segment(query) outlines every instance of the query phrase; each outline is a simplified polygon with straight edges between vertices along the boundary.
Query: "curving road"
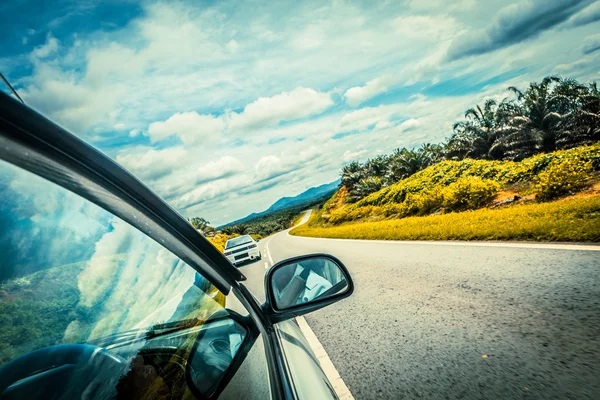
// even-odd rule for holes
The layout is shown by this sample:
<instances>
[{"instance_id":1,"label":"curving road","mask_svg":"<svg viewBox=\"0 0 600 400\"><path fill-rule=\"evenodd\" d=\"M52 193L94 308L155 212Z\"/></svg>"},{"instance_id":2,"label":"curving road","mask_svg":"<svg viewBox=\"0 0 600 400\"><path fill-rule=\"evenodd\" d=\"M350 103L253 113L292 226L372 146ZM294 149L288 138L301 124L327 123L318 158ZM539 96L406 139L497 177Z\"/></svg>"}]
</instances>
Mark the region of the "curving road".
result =
<instances>
[{"instance_id":1,"label":"curving road","mask_svg":"<svg viewBox=\"0 0 600 400\"><path fill-rule=\"evenodd\" d=\"M264 301L264 272L272 263L294 255L319 252L331 253L343 261L352 274L356 287L353 297L309 315L306 319L332 360L339 373L356 399L428 398L471 399L489 398L566 399L600 399L600 246L546 245L507 243L393 242L302 238L291 236L285 231L260 241L263 260L242 267L250 289Z\"/></svg>"}]
</instances>

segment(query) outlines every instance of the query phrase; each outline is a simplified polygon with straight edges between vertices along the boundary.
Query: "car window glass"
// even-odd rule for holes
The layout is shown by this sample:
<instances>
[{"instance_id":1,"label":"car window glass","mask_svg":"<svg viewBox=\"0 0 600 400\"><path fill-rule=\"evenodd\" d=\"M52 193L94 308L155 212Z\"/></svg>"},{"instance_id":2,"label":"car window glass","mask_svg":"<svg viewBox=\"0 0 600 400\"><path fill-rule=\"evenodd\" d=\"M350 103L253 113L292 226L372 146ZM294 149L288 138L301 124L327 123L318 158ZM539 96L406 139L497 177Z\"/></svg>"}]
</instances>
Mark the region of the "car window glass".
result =
<instances>
[{"instance_id":1,"label":"car window glass","mask_svg":"<svg viewBox=\"0 0 600 400\"><path fill-rule=\"evenodd\" d=\"M267 364L262 336L259 336L254 345L239 368L235 375L224 390L219 397L220 400L236 400L240 399L249 400L268 400L270 397L270 390Z\"/></svg>"},{"instance_id":2,"label":"car window glass","mask_svg":"<svg viewBox=\"0 0 600 400\"><path fill-rule=\"evenodd\" d=\"M246 236L241 236L236 238L230 239L227 243L225 248L228 249L243 244L252 242L252 238L250 236L244 235Z\"/></svg>"},{"instance_id":3,"label":"car window glass","mask_svg":"<svg viewBox=\"0 0 600 400\"><path fill-rule=\"evenodd\" d=\"M334 390L324 372L318 360L296 322L293 319L279 323L275 325L278 335L287 363L288 371L292 378L299 399L321 399L338 398Z\"/></svg>"},{"instance_id":4,"label":"car window glass","mask_svg":"<svg viewBox=\"0 0 600 400\"><path fill-rule=\"evenodd\" d=\"M0 379L13 373L20 357L33 354L42 366L44 357L53 357L70 351L107 350L106 360L117 359L122 365L121 375L112 386L95 393L95 397L137 397L144 393L170 393L170 397L177 398L185 393L182 366L204 321L217 312L226 313L226 297L203 276L141 232L103 209L61 187L0 161L0 226L0 325Z\"/></svg>"}]
</instances>

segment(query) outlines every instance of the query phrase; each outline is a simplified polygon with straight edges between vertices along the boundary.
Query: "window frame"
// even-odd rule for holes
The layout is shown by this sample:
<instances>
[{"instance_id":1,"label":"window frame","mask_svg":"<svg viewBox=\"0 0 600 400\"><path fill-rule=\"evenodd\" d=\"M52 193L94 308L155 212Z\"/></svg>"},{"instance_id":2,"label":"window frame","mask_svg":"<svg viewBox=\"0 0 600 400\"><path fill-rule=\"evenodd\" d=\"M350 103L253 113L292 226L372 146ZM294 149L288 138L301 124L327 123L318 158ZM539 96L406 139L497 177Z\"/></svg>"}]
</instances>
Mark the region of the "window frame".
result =
<instances>
[{"instance_id":1,"label":"window frame","mask_svg":"<svg viewBox=\"0 0 600 400\"><path fill-rule=\"evenodd\" d=\"M273 323L266 315L254 295L242 284L247 278L218 250L178 213L134 176L107 156L67 131L5 93L0 92L0 159L30 172L62 187L88 200L123 220L157 242L205 277L226 296L232 291L249 313L248 324L252 324L263 337L271 394L272 399L296 399L293 381L288 373L283 351L278 341Z\"/></svg>"},{"instance_id":2,"label":"window frame","mask_svg":"<svg viewBox=\"0 0 600 400\"><path fill-rule=\"evenodd\" d=\"M57 184L92 202L122 219L166 248L208 279L226 296L233 286L247 278L236 268L205 238L188 223L183 217L124 168L102 153L78 138L0 91L0 158Z\"/></svg>"}]
</instances>

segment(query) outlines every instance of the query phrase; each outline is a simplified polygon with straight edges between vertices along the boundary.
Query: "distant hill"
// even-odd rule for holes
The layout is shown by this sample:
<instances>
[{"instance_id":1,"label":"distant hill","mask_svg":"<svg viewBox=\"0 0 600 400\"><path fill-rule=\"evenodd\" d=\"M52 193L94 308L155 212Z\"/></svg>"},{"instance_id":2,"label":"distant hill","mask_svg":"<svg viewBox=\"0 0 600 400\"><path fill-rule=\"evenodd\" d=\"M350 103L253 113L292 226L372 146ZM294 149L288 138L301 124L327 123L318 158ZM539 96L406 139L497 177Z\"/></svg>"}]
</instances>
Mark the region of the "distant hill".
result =
<instances>
[{"instance_id":1,"label":"distant hill","mask_svg":"<svg viewBox=\"0 0 600 400\"><path fill-rule=\"evenodd\" d=\"M278 200L270 206L267 210L260 212L251 214L238 220L230 222L219 227L245 223L272 213L312 202L327 195L332 195L338 188L340 183L340 179L333 182L310 188L296 196L290 197L284 197Z\"/></svg>"}]
</instances>

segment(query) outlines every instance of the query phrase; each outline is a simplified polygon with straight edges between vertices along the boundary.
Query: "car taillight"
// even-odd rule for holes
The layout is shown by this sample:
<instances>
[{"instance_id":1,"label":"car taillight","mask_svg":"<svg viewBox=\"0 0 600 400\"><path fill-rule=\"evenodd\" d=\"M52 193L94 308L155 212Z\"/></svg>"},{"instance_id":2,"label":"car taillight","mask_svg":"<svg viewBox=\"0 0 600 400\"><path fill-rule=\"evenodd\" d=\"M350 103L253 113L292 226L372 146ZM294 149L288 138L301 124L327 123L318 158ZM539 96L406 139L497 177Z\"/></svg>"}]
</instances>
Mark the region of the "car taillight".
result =
<instances>
[{"instance_id":1,"label":"car taillight","mask_svg":"<svg viewBox=\"0 0 600 400\"><path fill-rule=\"evenodd\" d=\"M255 244L253 244L248 247L249 248L255 248L258 246Z\"/></svg>"},{"instance_id":2,"label":"car taillight","mask_svg":"<svg viewBox=\"0 0 600 400\"><path fill-rule=\"evenodd\" d=\"M224 255L227 256L232 254L232 252L225 252Z\"/></svg>"}]
</instances>

